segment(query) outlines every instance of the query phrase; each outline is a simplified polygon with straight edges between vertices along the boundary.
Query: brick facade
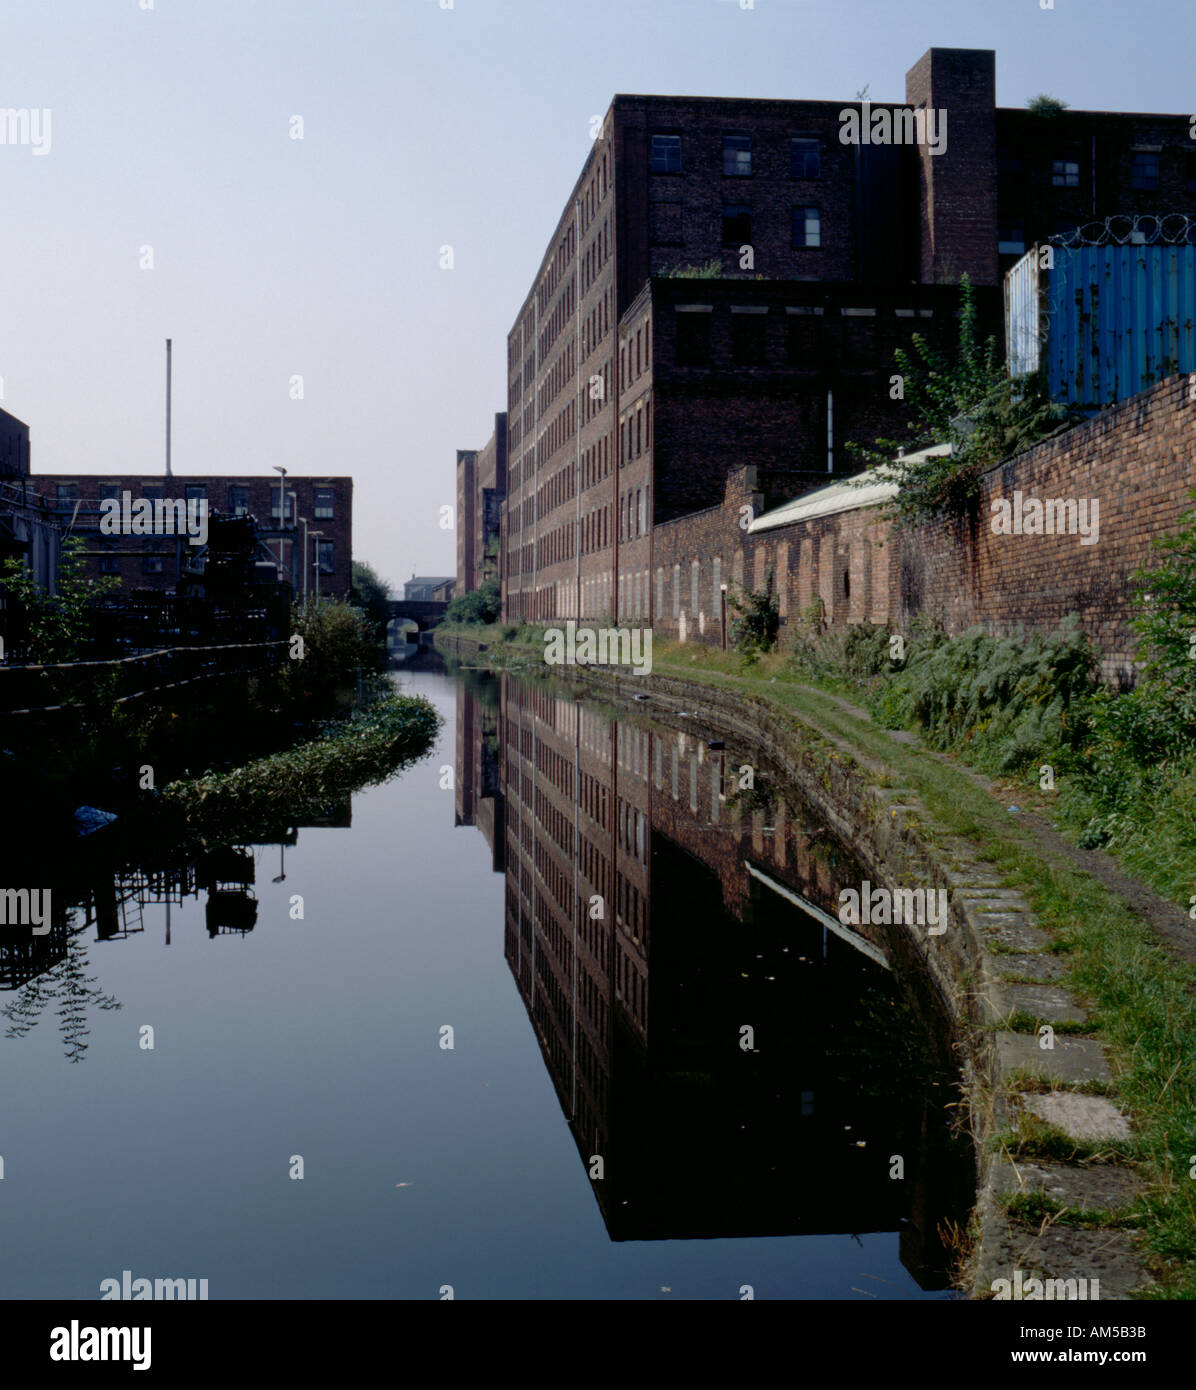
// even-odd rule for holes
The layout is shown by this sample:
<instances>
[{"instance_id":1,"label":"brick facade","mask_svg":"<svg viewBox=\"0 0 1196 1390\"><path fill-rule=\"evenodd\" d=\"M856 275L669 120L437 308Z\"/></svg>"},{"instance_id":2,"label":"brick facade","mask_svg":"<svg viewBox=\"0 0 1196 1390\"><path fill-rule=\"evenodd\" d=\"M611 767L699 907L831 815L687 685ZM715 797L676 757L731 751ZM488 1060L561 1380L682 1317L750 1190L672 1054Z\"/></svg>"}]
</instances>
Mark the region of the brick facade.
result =
<instances>
[{"instance_id":1,"label":"brick facade","mask_svg":"<svg viewBox=\"0 0 1196 1390\"><path fill-rule=\"evenodd\" d=\"M308 549L306 572L307 593L314 598L317 592L317 543L323 546L318 588L323 597L347 597L351 586L352 538L352 478L287 475L284 486L287 504L280 528L279 475L237 477L226 475L113 475L37 474L29 481L58 512L65 530L74 514L73 533L85 542L86 573L96 577L106 573L119 576L125 589L173 590L193 550L185 537L129 534L107 535L99 531L101 500L128 491L132 499L160 497L169 500L203 496L211 515L246 512L259 522L259 534L271 553L278 558L298 600L304 597L304 518Z\"/></svg>"},{"instance_id":2,"label":"brick facade","mask_svg":"<svg viewBox=\"0 0 1196 1390\"><path fill-rule=\"evenodd\" d=\"M764 531L750 532L741 523L764 512L764 495L754 469L740 467L729 475L722 504L655 528L655 570L665 602L653 610L654 629L689 640L721 641L716 583L734 581L759 590L771 570L785 633L818 595L829 625L870 622L908 633L915 619L930 619L955 636L978 624L995 633L1051 632L1073 611L1100 652L1101 674L1113 684L1133 680L1135 646L1129 578L1151 555L1152 538L1175 529L1196 484L1196 410L1188 377L1176 376L1004 462L984 475L975 513L956 522L927 523L905 531L893 530L877 507L855 507ZM1013 502L1015 491L1024 499L1075 501L1076 530L1069 534L998 534L993 530L994 501ZM1097 539L1086 545L1079 531L1079 500L1089 501L1088 526ZM692 603L692 577L696 564L698 602Z\"/></svg>"},{"instance_id":3,"label":"brick facade","mask_svg":"<svg viewBox=\"0 0 1196 1390\"><path fill-rule=\"evenodd\" d=\"M899 433L900 411L886 391L895 346L950 325L945 304L964 270L977 284L985 331L995 331L999 278L1033 239L1114 214L1181 211L1196 216L1196 172L1186 116L1081 111L1044 115L995 107L995 55L989 50L930 49L906 75L906 103L871 103L870 117L946 113L946 146L842 142L843 113L862 104L620 95L613 99L507 339L507 499L500 518L504 615L508 618L655 618L655 530L721 504L728 471L753 464L768 491L788 473L791 498L824 481L827 455L838 472L848 440L871 446L879 433ZM678 363L678 323L683 306L708 315L710 359L699 366ZM714 262L720 279L678 278L669 273Z\"/></svg>"}]
</instances>

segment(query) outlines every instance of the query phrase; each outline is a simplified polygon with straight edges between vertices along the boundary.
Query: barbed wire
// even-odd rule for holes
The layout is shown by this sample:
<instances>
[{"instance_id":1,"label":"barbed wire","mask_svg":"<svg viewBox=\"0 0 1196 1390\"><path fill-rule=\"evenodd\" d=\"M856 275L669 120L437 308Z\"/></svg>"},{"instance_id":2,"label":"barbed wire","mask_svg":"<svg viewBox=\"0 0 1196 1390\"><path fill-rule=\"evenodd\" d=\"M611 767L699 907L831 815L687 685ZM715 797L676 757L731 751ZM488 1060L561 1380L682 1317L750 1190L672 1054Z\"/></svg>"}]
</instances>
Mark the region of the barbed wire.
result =
<instances>
[{"instance_id":1,"label":"barbed wire","mask_svg":"<svg viewBox=\"0 0 1196 1390\"><path fill-rule=\"evenodd\" d=\"M1196 220L1183 213L1171 213L1163 215L1141 214L1115 214L1100 220L1088 222L1065 233L1059 233L1048 238L1049 244L1064 247L1119 245L1196 244Z\"/></svg>"}]
</instances>

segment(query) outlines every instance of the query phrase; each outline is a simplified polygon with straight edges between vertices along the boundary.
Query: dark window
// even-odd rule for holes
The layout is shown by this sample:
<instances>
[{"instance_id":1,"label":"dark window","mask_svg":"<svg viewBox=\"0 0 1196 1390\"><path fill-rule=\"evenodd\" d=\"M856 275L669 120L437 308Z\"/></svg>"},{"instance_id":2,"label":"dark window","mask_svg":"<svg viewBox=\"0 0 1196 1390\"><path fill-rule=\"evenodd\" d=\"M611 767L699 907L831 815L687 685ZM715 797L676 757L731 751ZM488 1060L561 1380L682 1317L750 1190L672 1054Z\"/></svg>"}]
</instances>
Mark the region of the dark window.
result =
<instances>
[{"instance_id":1,"label":"dark window","mask_svg":"<svg viewBox=\"0 0 1196 1390\"><path fill-rule=\"evenodd\" d=\"M73 512L77 496L77 484L57 484L56 490L57 506L58 511L68 513Z\"/></svg>"},{"instance_id":2,"label":"dark window","mask_svg":"<svg viewBox=\"0 0 1196 1390\"><path fill-rule=\"evenodd\" d=\"M791 170L791 177L806 179L818 179L820 175L820 143L816 138L796 137L790 140Z\"/></svg>"},{"instance_id":3,"label":"dark window","mask_svg":"<svg viewBox=\"0 0 1196 1390\"><path fill-rule=\"evenodd\" d=\"M334 541L317 540L316 545L317 566L321 574L333 574L333 553Z\"/></svg>"},{"instance_id":4,"label":"dark window","mask_svg":"<svg viewBox=\"0 0 1196 1390\"><path fill-rule=\"evenodd\" d=\"M681 135L653 134L651 138L651 169L653 173L682 173L681 150Z\"/></svg>"},{"instance_id":5,"label":"dark window","mask_svg":"<svg viewBox=\"0 0 1196 1390\"><path fill-rule=\"evenodd\" d=\"M998 221L998 249L1001 254L1022 254L1025 250L1025 240L1024 219L1019 217Z\"/></svg>"},{"instance_id":6,"label":"dark window","mask_svg":"<svg viewBox=\"0 0 1196 1390\"><path fill-rule=\"evenodd\" d=\"M164 563L162 557L158 556L145 556L142 561L142 572L145 574L159 574L164 572Z\"/></svg>"},{"instance_id":7,"label":"dark window","mask_svg":"<svg viewBox=\"0 0 1196 1390\"><path fill-rule=\"evenodd\" d=\"M710 362L710 314L686 312L676 314L677 332L677 365L704 365Z\"/></svg>"},{"instance_id":8,"label":"dark window","mask_svg":"<svg viewBox=\"0 0 1196 1390\"><path fill-rule=\"evenodd\" d=\"M818 340L818 328L819 320L813 315L789 314L787 318L787 361L790 366L814 367Z\"/></svg>"},{"instance_id":9,"label":"dark window","mask_svg":"<svg viewBox=\"0 0 1196 1390\"><path fill-rule=\"evenodd\" d=\"M122 488L121 484L117 483L106 483L100 484L98 489L100 501L117 500L121 500Z\"/></svg>"},{"instance_id":10,"label":"dark window","mask_svg":"<svg viewBox=\"0 0 1196 1390\"><path fill-rule=\"evenodd\" d=\"M1079 161L1063 160L1054 160L1052 166L1052 185L1056 187L1079 187Z\"/></svg>"},{"instance_id":11,"label":"dark window","mask_svg":"<svg viewBox=\"0 0 1196 1390\"><path fill-rule=\"evenodd\" d=\"M313 489L314 507L314 519L332 519L334 515L334 489L329 487L318 487Z\"/></svg>"},{"instance_id":12,"label":"dark window","mask_svg":"<svg viewBox=\"0 0 1196 1390\"><path fill-rule=\"evenodd\" d=\"M801 248L817 248L821 246L821 229L820 210L816 207L797 207L792 210L792 247L796 249Z\"/></svg>"},{"instance_id":13,"label":"dark window","mask_svg":"<svg viewBox=\"0 0 1196 1390\"><path fill-rule=\"evenodd\" d=\"M739 365L764 365L765 359L767 315L761 314L733 313L731 318L732 332L732 353L734 362Z\"/></svg>"},{"instance_id":14,"label":"dark window","mask_svg":"<svg viewBox=\"0 0 1196 1390\"><path fill-rule=\"evenodd\" d=\"M1024 174L1024 158L1010 150L1002 148L998 152L998 158L997 163L999 176L1011 178L1019 177Z\"/></svg>"},{"instance_id":15,"label":"dark window","mask_svg":"<svg viewBox=\"0 0 1196 1390\"><path fill-rule=\"evenodd\" d=\"M1188 154L1187 159L1187 173L1186 190L1189 192L1196 192L1196 154Z\"/></svg>"},{"instance_id":16,"label":"dark window","mask_svg":"<svg viewBox=\"0 0 1196 1390\"><path fill-rule=\"evenodd\" d=\"M751 205L742 203L725 203L723 208L722 231L722 244L726 246L739 246L751 243Z\"/></svg>"},{"instance_id":17,"label":"dark window","mask_svg":"<svg viewBox=\"0 0 1196 1390\"><path fill-rule=\"evenodd\" d=\"M228 491L229 505L230 512L235 516L247 515L249 510L249 501L248 488L244 486L230 486Z\"/></svg>"},{"instance_id":18,"label":"dark window","mask_svg":"<svg viewBox=\"0 0 1196 1390\"><path fill-rule=\"evenodd\" d=\"M102 574L119 575L121 571L121 561L119 556L113 555L106 555L100 557L100 569Z\"/></svg>"},{"instance_id":19,"label":"dark window","mask_svg":"<svg viewBox=\"0 0 1196 1390\"><path fill-rule=\"evenodd\" d=\"M163 486L160 484L145 484L142 488L142 496L149 501L157 501L163 499Z\"/></svg>"},{"instance_id":20,"label":"dark window","mask_svg":"<svg viewBox=\"0 0 1196 1390\"><path fill-rule=\"evenodd\" d=\"M187 484L185 487L185 497L188 502L199 502L206 501L206 485L200 484Z\"/></svg>"},{"instance_id":21,"label":"dark window","mask_svg":"<svg viewBox=\"0 0 1196 1390\"><path fill-rule=\"evenodd\" d=\"M723 173L728 176L745 177L752 174L752 146L751 137L747 135L723 135Z\"/></svg>"},{"instance_id":22,"label":"dark window","mask_svg":"<svg viewBox=\"0 0 1196 1390\"><path fill-rule=\"evenodd\" d=\"M1157 152L1138 151L1134 153L1131 176L1132 187L1136 190L1145 191L1157 190L1159 186L1159 157Z\"/></svg>"}]
</instances>

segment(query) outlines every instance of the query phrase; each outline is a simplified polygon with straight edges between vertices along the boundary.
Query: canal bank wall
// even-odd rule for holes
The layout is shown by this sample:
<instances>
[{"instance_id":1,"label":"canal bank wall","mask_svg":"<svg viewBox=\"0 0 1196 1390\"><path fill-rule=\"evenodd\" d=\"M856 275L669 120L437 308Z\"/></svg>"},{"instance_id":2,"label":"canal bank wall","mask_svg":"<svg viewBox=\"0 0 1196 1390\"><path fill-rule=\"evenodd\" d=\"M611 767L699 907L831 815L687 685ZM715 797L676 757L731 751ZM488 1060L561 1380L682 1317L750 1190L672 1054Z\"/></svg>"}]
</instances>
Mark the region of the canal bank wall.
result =
<instances>
[{"instance_id":1,"label":"canal bank wall","mask_svg":"<svg viewBox=\"0 0 1196 1390\"><path fill-rule=\"evenodd\" d=\"M1028 902L971 843L935 821L912 788L892 785L888 769L838 735L750 693L657 673L641 678L599 667L553 668L554 678L574 680L603 700L640 716L687 711L695 734L739 736L761 747L833 833L855 853L875 887L945 889L950 910L948 931L931 938L924 928L908 927L904 940L938 993L952 1024L965 1089L960 1121L969 1127L977 1164L976 1201L968 1231L947 1233L959 1257L957 1284L970 1299L992 1298L1017 1277L1098 1282L1098 1298L1126 1298L1149 1282L1126 1231L1056 1227L1047 1219L1037 1232L1009 1215L1009 1199L1038 1198L1085 1212L1126 1207L1136 1193L1133 1176L1124 1170L1095 1171L1077 1162L1029 1162L1011 1157L1001 1140L1018 1126L1025 1106L1049 1122L1076 1121L1058 1107L1077 1104L1093 1122L1093 1138L1126 1121L1100 1093L1113 1079L1101 1043L1080 1035L1087 1014L1057 981L1064 969ZM486 663L494 645L459 633L436 633L436 648L470 663ZM502 645L504 656L522 651Z\"/></svg>"}]
</instances>

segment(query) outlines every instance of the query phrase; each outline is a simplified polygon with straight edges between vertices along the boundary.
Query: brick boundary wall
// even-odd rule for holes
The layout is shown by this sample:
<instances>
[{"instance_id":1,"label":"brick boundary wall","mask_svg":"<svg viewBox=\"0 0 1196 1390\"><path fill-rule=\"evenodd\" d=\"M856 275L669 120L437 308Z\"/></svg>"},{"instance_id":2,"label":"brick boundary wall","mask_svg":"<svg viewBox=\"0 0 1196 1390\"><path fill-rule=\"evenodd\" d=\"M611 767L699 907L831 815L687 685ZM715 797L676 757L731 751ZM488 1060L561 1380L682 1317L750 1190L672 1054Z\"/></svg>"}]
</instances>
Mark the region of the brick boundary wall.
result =
<instances>
[{"instance_id":1,"label":"brick boundary wall","mask_svg":"<svg viewBox=\"0 0 1196 1390\"><path fill-rule=\"evenodd\" d=\"M1132 574L1151 557L1153 538L1176 529L1196 484L1196 406L1187 377L1179 374L1008 460L984 474L975 511L966 519L925 524L896 534L877 508L842 512L751 535L739 526L744 505L758 515L762 505L756 470L740 467L729 472L723 505L656 527L653 537L653 601L657 570L664 568L663 604L653 608L655 630L690 640L720 641L721 631L714 603L714 558L723 581L760 589L772 568L782 616L782 636L818 593L830 626L872 621L906 632L916 617L933 619L954 636L976 625L1003 636L1016 630L1051 632L1073 611L1100 652L1101 675L1112 684L1128 684L1134 677ZM992 502L1021 492L1023 509L1030 499L1097 500L1099 528L1088 545L1080 534L994 534ZM698 562L698 608L692 611L692 564ZM678 616L674 617L673 574L680 567Z\"/></svg>"}]
</instances>

